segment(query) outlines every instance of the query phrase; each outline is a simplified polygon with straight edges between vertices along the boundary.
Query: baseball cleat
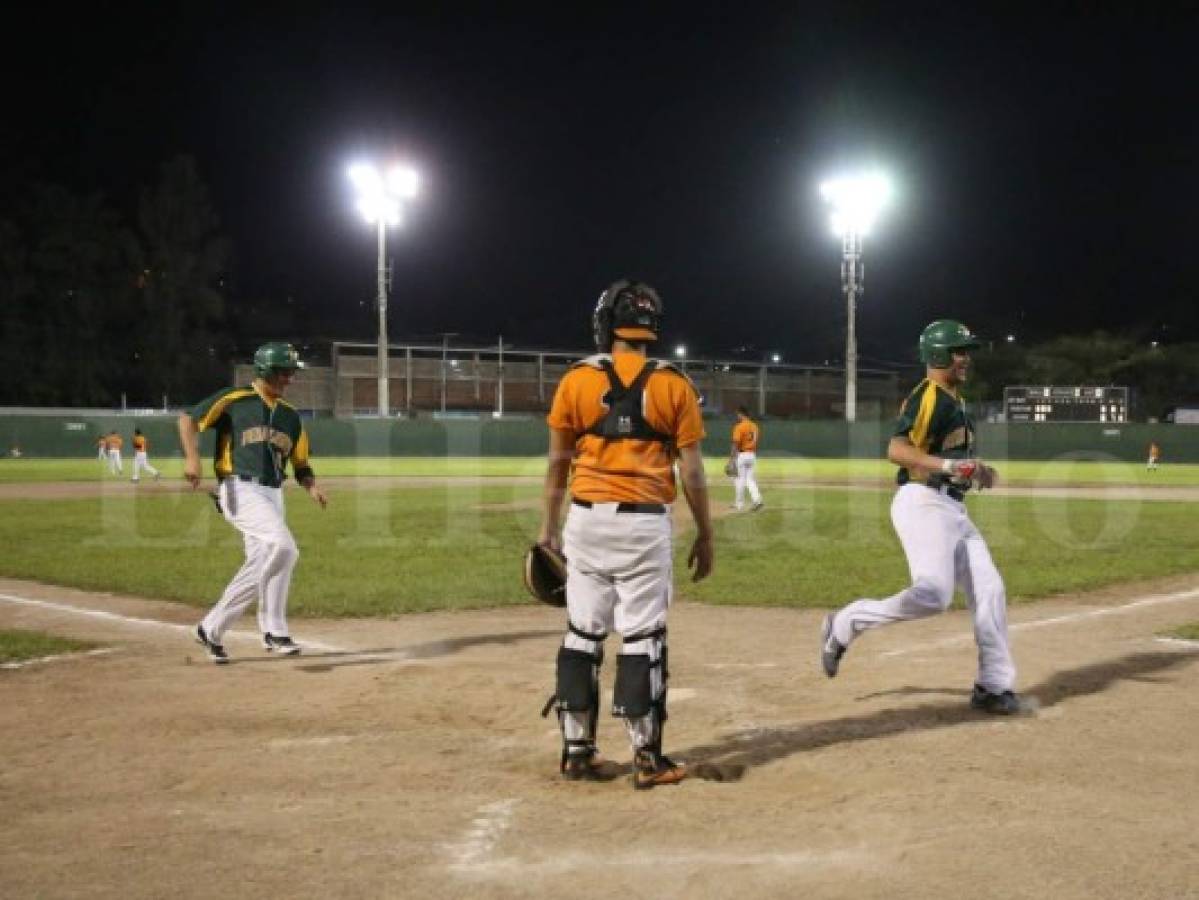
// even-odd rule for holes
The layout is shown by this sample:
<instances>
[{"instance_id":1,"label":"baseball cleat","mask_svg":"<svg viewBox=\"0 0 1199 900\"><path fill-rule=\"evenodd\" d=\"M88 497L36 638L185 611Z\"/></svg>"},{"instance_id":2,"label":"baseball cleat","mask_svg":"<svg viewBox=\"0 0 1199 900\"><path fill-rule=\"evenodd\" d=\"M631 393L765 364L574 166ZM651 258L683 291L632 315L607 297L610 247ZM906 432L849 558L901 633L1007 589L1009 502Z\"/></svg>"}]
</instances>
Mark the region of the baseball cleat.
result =
<instances>
[{"instance_id":1,"label":"baseball cleat","mask_svg":"<svg viewBox=\"0 0 1199 900\"><path fill-rule=\"evenodd\" d=\"M825 617L822 630L821 659L823 668L828 678L832 678L837 675L840 661L846 651L846 647L838 642L833 635L833 625L834 615L830 614Z\"/></svg>"},{"instance_id":2,"label":"baseball cleat","mask_svg":"<svg viewBox=\"0 0 1199 900\"><path fill-rule=\"evenodd\" d=\"M973 689L970 701L971 708L995 715L1012 715L1020 713L1022 709L1019 698L1011 690L995 693L988 691L976 684Z\"/></svg>"},{"instance_id":3,"label":"baseball cleat","mask_svg":"<svg viewBox=\"0 0 1199 900\"><path fill-rule=\"evenodd\" d=\"M659 786L678 784L689 775L685 764L677 764L665 755L649 750L640 750L635 753L632 781L634 790L647 790Z\"/></svg>"},{"instance_id":4,"label":"baseball cleat","mask_svg":"<svg viewBox=\"0 0 1199 900\"><path fill-rule=\"evenodd\" d=\"M283 655L297 655L301 652L301 648L288 636L277 637L269 633L264 633L263 638L263 646L268 651L276 651Z\"/></svg>"},{"instance_id":5,"label":"baseball cleat","mask_svg":"<svg viewBox=\"0 0 1199 900\"><path fill-rule=\"evenodd\" d=\"M207 634L204 630L201 624L196 627L194 634L196 641L205 647L208 654L214 663L219 664L228 664L229 658L222 645L212 642Z\"/></svg>"},{"instance_id":6,"label":"baseball cleat","mask_svg":"<svg viewBox=\"0 0 1199 900\"><path fill-rule=\"evenodd\" d=\"M562 762L560 771L563 778L570 781L611 781L612 775L603 760L594 748L588 752L568 755Z\"/></svg>"},{"instance_id":7,"label":"baseball cleat","mask_svg":"<svg viewBox=\"0 0 1199 900\"><path fill-rule=\"evenodd\" d=\"M764 506L764 502L760 500L753 504L751 508L751 512L755 512L761 510Z\"/></svg>"}]
</instances>

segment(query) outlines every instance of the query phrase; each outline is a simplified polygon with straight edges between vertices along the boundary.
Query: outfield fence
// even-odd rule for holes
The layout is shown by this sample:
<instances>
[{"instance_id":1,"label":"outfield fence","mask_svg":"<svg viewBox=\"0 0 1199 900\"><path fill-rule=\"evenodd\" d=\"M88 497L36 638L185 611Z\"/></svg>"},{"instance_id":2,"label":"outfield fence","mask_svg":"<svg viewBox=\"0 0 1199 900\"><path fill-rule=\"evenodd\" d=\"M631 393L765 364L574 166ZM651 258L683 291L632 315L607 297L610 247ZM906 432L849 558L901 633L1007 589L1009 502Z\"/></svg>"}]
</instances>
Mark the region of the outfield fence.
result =
<instances>
[{"instance_id":1,"label":"outfield fence","mask_svg":"<svg viewBox=\"0 0 1199 900\"><path fill-rule=\"evenodd\" d=\"M546 453L546 428L539 414L520 417L483 416L451 418L424 417L381 420L376 418L310 419L306 421L314 456L410 456L421 457L536 456ZM986 458L1041 460L1065 458L1143 461L1150 440L1162 446L1163 462L1199 463L1199 427L1162 424L1067 424L985 423L978 425L980 454ZM114 429L125 438L127 456L133 428L140 428L149 441L150 458L180 456L176 427L177 412L118 413L92 410L18 411L0 409L0 450L9 455L14 447L27 457L83 458L96 455L97 437ZM889 436L890 421L878 420L848 424L842 421L804 421L763 419L760 455L829 458L876 458L882 455ZM729 417L706 417L705 454L727 455L732 421ZM203 452L210 453L212 435L201 435Z\"/></svg>"}]
</instances>

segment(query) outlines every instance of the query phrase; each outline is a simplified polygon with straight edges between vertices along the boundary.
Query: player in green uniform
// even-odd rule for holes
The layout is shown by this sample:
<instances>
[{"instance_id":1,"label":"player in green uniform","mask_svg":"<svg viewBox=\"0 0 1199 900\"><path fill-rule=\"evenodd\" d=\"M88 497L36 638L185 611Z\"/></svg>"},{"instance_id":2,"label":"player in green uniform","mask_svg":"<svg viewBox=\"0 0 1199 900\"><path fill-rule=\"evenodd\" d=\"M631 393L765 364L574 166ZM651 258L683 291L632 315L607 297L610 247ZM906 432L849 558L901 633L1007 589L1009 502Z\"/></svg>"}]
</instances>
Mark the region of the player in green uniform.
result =
<instances>
[{"instance_id":1,"label":"player in green uniform","mask_svg":"<svg viewBox=\"0 0 1199 900\"><path fill-rule=\"evenodd\" d=\"M1013 690L1015 671L1008 640L1005 587L984 539L967 515L963 497L973 485L992 486L995 472L976 458L975 431L959 391L969 375L970 351L980 344L966 326L948 319L931 323L920 336L919 349L927 376L906 399L888 449L888 459L898 466L898 489L891 508L892 520L902 544L912 577L912 585L884 600L861 599L849 604L825 619L822 637L822 664L829 678L836 676L841 659L851 642L865 629L944 612L951 603L956 585L962 588L973 616L978 652L978 673L970 702L974 708L999 715L1020 712L1020 702Z\"/></svg>"},{"instance_id":2,"label":"player in green uniform","mask_svg":"<svg viewBox=\"0 0 1199 900\"><path fill-rule=\"evenodd\" d=\"M229 662L221 637L252 601L258 600L258 623L265 649L289 655L301 652L290 636L285 613L291 576L300 553L286 522L282 489L287 462L291 463L296 480L323 509L327 502L309 463L309 441L298 412L281 398L296 371L304 366L293 346L283 343L268 343L257 349L254 359L255 378L250 386L222 389L179 417L178 427L185 460L184 475L195 490L202 478L197 434L210 428L216 431L214 469L218 482L217 496L223 517L243 533L246 559L215 605L196 628L195 636L216 663Z\"/></svg>"}]
</instances>

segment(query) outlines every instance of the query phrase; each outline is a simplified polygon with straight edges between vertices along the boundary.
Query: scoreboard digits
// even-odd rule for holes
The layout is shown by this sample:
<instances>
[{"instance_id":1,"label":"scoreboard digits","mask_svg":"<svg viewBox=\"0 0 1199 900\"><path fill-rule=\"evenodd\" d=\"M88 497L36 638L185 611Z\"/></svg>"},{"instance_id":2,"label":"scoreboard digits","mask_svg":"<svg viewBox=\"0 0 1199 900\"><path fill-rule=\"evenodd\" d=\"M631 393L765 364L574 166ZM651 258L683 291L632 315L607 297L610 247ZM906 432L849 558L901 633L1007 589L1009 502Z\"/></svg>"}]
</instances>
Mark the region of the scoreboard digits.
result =
<instances>
[{"instance_id":1,"label":"scoreboard digits","mask_svg":"<svg viewBox=\"0 0 1199 900\"><path fill-rule=\"evenodd\" d=\"M1125 387L1051 386L1019 386L1004 388L1004 414L1007 422L1073 422L1096 423L1125 423L1127 419L1129 389Z\"/></svg>"}]
</instances>

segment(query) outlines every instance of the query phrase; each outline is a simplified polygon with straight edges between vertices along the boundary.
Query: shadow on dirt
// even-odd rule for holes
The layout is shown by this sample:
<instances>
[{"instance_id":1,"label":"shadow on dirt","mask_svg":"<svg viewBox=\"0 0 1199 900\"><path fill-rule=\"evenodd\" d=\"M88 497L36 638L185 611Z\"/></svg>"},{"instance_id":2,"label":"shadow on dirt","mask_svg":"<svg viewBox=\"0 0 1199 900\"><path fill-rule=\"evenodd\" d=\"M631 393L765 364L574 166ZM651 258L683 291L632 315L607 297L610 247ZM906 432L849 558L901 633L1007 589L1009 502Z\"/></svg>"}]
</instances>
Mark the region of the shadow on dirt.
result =
<instances>
[{"instance_id":1,"label":"shadow on dirt","mask_svg":"<svg viewBox=\"0 0 1199 900\"><path fill-rule=\"evenodd\" d=\"M468 636L431 641L407 646L332 652L306 652L300 657L280 657L276 659L300 663L295 667L300 671L314 673L328 672L334 668L428 659L446 656L478 646L515 644L522 641L562 635L563 628L555 628ZM254 662L275 661L267 657L254 657L230 662Z\"/></svg>"},{"instance_id":2,"label":"shadow on dirt","mask_svg":"<svg viewBox=\"0 0 1199 900\"><path fill-rule=\"evenodd\" d=\"M835 745L883 738L908 731L936 729L995 719L968 707L968 691L908 686L868 695L860 699L889 695L948 694L961 698L953 702L926 703L918 706L881 710L863 715L789 726L746 729L729 734L718 741L677 751L680 757L719 772L723 777L714 780L735 780L751 767L764 765L798 753ZM1048 708L1076 697L1100 693L1118 681L1164 682L1166 672L1199 661L1199 653L1145 652L1058 673L1040 684L1028 688L1023 696L1030 707Z\"/></svg>"}]
</instances>

